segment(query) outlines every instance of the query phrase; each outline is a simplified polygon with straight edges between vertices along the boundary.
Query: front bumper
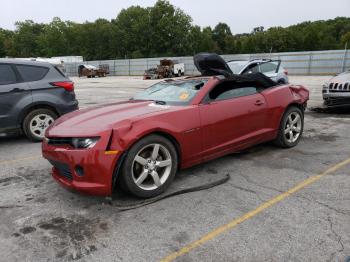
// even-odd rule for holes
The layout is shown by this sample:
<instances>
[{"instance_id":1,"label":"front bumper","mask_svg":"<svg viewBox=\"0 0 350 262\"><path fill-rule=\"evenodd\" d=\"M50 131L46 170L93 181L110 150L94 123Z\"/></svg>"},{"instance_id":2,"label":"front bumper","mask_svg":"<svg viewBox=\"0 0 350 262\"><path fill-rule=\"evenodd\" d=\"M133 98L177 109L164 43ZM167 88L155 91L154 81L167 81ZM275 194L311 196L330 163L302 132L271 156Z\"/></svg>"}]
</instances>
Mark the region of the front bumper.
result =
<instances>
[{"instance_id":1,"label":"front bumper","mask_svg":"<svg viewBox=\"0 0 350 262\"><path fill-rule=\"evenodd\" d=\"M57 108L58 111L60 116L74 111L79 109L79 102L76 100L74 100L68 103L63 104L65 105L58 105Z\"/></svg>"},{"instance_id":2,"label":"front bumper","mask_svg":"<svg viewBox=\"0 0 350 262\"><path fill-rule=\"evenodd\" d=\"M52 171L53 178L61 185L71 190L75 190L86 194L100 196L110 196L112 192L113 176L115 172L115 168L121 153L117 152L111 154L105 151L108 142L102 138L95 147L90 149L73 149L69 146L54 146L50 145L44 140L42 144L42 151L43 157L47 159L53 166Z\"/></svg>"},{"instance_id":3,"label":"front bumper","mask_svg":"<svg viewBox=\"0 0 350 262\"><path fill-rule=\"evenodd\" d=\"M328 107L339 107L350 106L350 92L345 92L331 93L324 90L323 92L323 96L324 104Z\"/></svg>"}]
</instances>

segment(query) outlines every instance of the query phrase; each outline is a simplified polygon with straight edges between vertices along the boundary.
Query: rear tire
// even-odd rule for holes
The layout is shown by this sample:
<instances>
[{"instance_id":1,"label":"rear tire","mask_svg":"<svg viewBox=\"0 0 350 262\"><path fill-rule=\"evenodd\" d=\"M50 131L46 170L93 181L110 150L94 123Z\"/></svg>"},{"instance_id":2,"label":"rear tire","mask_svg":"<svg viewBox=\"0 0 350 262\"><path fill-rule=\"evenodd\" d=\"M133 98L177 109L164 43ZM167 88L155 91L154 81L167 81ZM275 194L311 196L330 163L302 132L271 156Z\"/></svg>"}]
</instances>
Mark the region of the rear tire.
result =
<instances>
[{"instance_id":1,"label":"rear tire","mask_svg":"<svg viewBox=\"0 0 350 262\"><path fill-rule=\"evenodd\" d=\"M34 142L39 142L43 140L45 133L46 129L53 123L56 118L57 120L57 114L51 110L47 109L37 109L28 113L23 122L23 126L22 126L24 134L25 134L28 139Z\"/></svg>"},{"instance_id":2,"label":"rear tire","mask_svg":"<svg viewBox=\"0 0 350 262\"><path fill-rule=\"evenodd\" d=\"M161 194L169 187L173 180L177 171L178 161L177 153L174 145L167 138L157 135L151 135L140 140L133 145L129 151L122 166L119 181L119 186L125 191L140 198L150 198Z\"/></svg>"},{"instance_id":3,"label":"rear tire","mask_svg":"<svg viewBox=\"0 0 350 262\"><path fill-rule=\"evenodd\" d=\"M295 147L299 142L302 136L304 127L304 112L299 108L295 106L290 106L285 112L282 118L277 137L274 141L274 144L280 147L284 148L288 148Z\"/></svg>"}]
</instances>

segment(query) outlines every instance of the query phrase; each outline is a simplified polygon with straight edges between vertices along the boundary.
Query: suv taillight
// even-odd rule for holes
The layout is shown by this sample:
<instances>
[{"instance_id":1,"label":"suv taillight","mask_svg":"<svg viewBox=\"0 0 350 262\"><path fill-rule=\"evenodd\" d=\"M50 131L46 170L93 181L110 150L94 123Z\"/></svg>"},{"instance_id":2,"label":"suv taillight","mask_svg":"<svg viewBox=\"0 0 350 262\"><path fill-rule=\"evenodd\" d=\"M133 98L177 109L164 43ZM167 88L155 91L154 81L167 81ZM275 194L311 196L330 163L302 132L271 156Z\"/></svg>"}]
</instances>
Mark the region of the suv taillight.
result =
<instances>
[{"instance_id":1,"label":"suv taillight","mask_svg":"<svg viewBox=\"0 0 350 262\"><path fill-rule=\"evenodd\" d=\"M64 88L65 90L70 92L73 91L74 91L74 83L69 81L64 81L66 82L54 82L50 84L56 87Z\"/></svg>"},{"instance_id":2,"label":"suv taillight","mask_svg":"<svg viewBox=\"0 0 350 262\"><path fill-rule=\"evenodd\" d=\"M287 75L288 75L288 70L284 69L284 74Z\"/></svg>"}]
</instances>

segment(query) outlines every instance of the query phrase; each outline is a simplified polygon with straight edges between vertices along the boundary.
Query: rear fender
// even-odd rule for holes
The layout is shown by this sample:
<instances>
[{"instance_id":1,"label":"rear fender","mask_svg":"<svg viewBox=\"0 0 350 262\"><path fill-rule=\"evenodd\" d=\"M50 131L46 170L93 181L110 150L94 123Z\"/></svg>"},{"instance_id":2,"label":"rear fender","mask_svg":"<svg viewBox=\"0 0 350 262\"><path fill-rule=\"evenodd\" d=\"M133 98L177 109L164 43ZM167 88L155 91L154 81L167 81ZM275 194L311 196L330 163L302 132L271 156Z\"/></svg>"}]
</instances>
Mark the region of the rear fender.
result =
<instances>
[{"instance_id":1,"label":"rear fender","mask_svg":"<svg viewBox=\"0 0 350 262\"><path fill-rule=\"evenodd\" d=\"M309 99L309 92L304 86L300 85L291 85L289 87L292 93L294 98L294 102L302 105L306 103Z\"/></svg>"},{"instance_id":2,"label":"rear fender","mask_svg":"<svg viewBox=\"0 0 350 262\"><path fill-rule=\"evenodd\" d=\"M273 129L277 131L280 125L281 120L285 111L290 105L297 104L301 106L305 106L309 98L309 92L306 88L302 86L286 85L277 86L272 88L267 89L262 92L267 102L268 106L268 110L269 120L267 124L268 127Z\"/></svg>"}]
</instances>

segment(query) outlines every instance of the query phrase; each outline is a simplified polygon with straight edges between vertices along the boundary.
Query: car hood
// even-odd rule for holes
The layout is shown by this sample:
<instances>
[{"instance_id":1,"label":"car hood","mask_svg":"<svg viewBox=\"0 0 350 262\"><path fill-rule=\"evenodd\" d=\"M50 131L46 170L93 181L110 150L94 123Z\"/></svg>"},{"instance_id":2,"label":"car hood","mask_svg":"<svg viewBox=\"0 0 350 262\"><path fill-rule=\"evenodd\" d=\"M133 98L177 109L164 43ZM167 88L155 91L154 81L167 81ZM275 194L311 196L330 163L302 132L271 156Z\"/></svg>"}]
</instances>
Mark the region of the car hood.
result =
<instances>
[{"instance_id":1,"label":"car hood","mask_svg":"<svg viewBox=\"0 0 350 262\"><path fill-rule=\"evenodd\" d=\"M329 80L329 83L340 83L349 82L350 80L350 72L348 71L349 72L345 72L338 75L334 77Z\"/></svg>"},{"instance_id":2,"label":"car hood","mask_svg":"<svg viewBox=\"0 0 350 262\"><path fill-rule=\"evenodd\" d=\"M127 101L123 102L94 107L92 108L80 110L67 114L55 121L53 125L49 127L46 133L46 137L65 136L80 136L97 134L107 129L111 129L115 124L125 120L132 120L133 118L166 110L167 110L171 107L169 106L158 105L149 101Z\"/></svg>"}]
</instances>

